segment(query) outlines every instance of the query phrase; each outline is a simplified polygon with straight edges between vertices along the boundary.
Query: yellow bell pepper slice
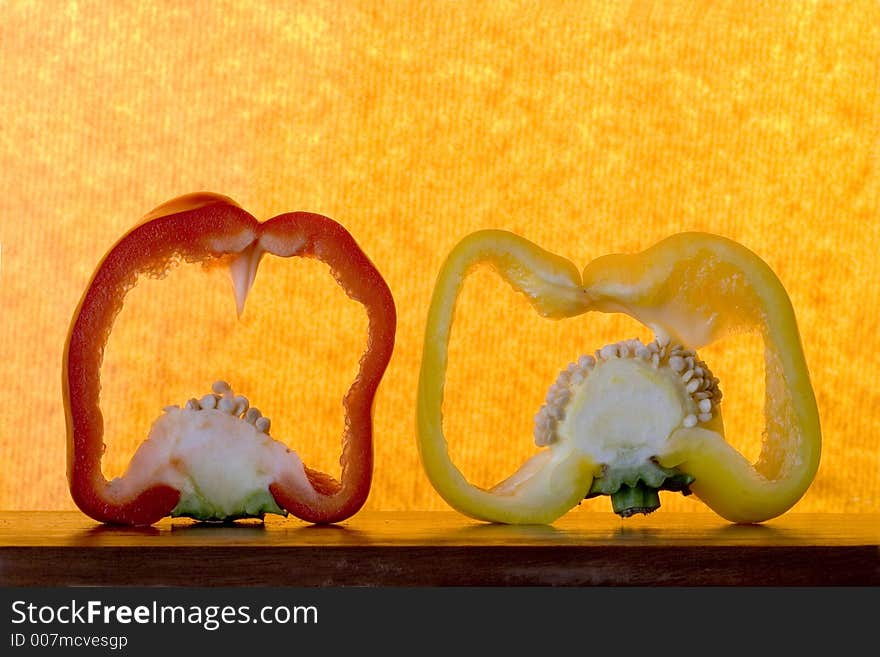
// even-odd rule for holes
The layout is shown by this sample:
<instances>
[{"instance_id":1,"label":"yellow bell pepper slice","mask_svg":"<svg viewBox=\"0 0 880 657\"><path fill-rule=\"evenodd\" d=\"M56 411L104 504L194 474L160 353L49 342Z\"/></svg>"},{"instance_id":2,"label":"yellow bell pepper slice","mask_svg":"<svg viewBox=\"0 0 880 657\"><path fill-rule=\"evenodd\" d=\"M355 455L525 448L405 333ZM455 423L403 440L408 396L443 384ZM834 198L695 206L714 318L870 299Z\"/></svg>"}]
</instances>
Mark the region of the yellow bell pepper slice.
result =
<instances>
[{"instance_id":1,"label":"yellow bell pepper slice","mask_svg":"<svg viewBox=\"0 0 880 657\"><path fill-rule=\"evenodd\" d=\"M608 255L590 262L581 275L574 264L510 232L488 230L467 235L451 252L438 275L428 316L419 384L417 418L419 451L426 474L437 492L454 508L469 517L500 523L550 523L590 495L611 494L614 502L624 499L622 515L653 510L660 503L639 502L665 488L695 494L719 515L735 523L762 522L788 511L808 489L818 468L821 446L818 412L790 299L778 278L761 258L735 241L704 233L677 234L636 255ZM609 346L569 367L552 389L535 434L546 446L512 475L489 490L470 484L451 460L442 428L443 389L448 362L448 345L457 297L470 268L479 263L489 263L514 289L524 293L541 316L565 319L593 311L626 313L652 329L658 340L646 346L635 340ZM759 458L753 465L725 441L717 381L692 350L745 331L758 331L764 340L766 377L765 438ZM636 413L625 404L643 402L656 412Z\"/></svg>"}]
</instances>

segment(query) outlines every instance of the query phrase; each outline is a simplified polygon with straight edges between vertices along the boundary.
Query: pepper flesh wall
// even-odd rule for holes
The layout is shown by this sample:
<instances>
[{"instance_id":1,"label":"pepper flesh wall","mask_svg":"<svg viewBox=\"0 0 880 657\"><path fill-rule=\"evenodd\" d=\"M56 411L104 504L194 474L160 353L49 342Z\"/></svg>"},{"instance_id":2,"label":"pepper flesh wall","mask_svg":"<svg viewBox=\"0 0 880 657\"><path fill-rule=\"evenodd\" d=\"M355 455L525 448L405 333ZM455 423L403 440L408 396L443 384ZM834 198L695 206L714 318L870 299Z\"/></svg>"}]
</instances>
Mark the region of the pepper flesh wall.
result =
<instances>
[{"instance_id":1,"label":"pepper flesh wall","mask_svg":"<svg viewBox=\"0 0 880 657\"><path fill-rule=\"evenodd\" d=\"M63 398L67 423L68 480L72 498L82 511L100 522L139 525L151 524L170 514L213 520L260 517L265 513L291 514L313 524L339 522L359 511L368 496L372 476L372 409L374 396L390 359L396 331L396 309L387 283L343 226L322 215L301 212L285 213L261 223L225 196L205 193L184 196L159 206L112 247L97 268L73 316L63 359ZM342 443L340 480L305 466L294 451L268 436L269 421L219 381L213 393L187 403L186 408L167 408L137 452L124 476L108 482L101 471L104 427L100 406L100 370L105 345L125 296L142 273L161 277L174 261L205 262L217 259L230 263L237 310L240 315L261 259L266 253L281 257L314 257L324 262L347 295L365 306L368 320L367 346L356 377L342 402L346 418Z\"/></svg>"},{"instance_id":2,"label":"pepper flesh wall","mask_svg":"<svg viewBox=\"0 0 880 657\"><path fill-rule=\"evenodd\" d=\"M783 514L805 494L818 468L821 440L817 409L790 300L778 278L758 256L730 239L702 233L679 233L638 254L605 256L589 263L581 274L573 264L507 231L481 231L464 238L450 254L439 273L429 312L419 383L418 442L422 462L431 483L450 505L472 518L505 523L550 523L586 498L609 494L614 511L625 517L658 509L661 489L696 495L718 514L733 522L760 522ZM658 339L647 344L629 339L580 357L558 376L535 420L535 441L542 449L509 477L488 490L469 483L451 460L442 428L443 385L448 359L447 349L457 296L469 270L478 263L489 263L545 317L560 319L595 311L626 313L652 329ZM752 465L724 439L720 383L694 350L744 330L758 332L764 340L766 377L765 438L759 459Z\"/></svg>"}]
</instances>

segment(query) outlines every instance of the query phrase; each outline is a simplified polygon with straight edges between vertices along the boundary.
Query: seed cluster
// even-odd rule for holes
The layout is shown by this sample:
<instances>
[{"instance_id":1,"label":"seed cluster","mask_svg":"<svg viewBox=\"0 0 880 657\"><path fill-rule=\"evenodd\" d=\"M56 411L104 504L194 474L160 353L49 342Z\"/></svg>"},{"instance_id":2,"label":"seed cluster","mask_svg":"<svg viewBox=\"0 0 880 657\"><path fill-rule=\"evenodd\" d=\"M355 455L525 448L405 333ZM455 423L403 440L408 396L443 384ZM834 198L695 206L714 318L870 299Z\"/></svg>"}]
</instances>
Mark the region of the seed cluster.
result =
<instances>
[{"instance_id":1,"label":"seed cluster","mask_svg":"<svg viewBox=\"0 0 880 657\"><path fill-rule=\"evenodd\" d=\"M268 434L271 422L255 407L251 407L247 398L241 395L235 395L229 384L224 381L216 381L212 386L212 393L205 395L199 399L192 398L183 406L187 410L210 410L215 409L236 416L253 425L259 431ZM172 409L180 409L177 405L166 407L165 411Z\"/></svg>"},{"instance_id":2,"label":"seed cluster","mask_svg":"<svg viewBox=\"0 0 880 657\"><path fill-rule=\"evenodd\" d=\"M559 375L548 391L545 402L536 416L534 433L536 445L543 446L551 444L557 439L556 430L558 425L565 417L565 411L575 388L585 381L594 368L604 362L619 358L636 358L649 363L656 369L663 367L669 368L680 377L682 385L697 406L697 413L688 414L682 421L682 425L688 428L711 420L714 411L722 399L718 378L713 376L705 362L699 359L694 351L686 349L681 344L671 344L666 338L658 338L646 345L637 339L627 340L604 346L592 355L581 356L577 362L570 363Z\"/></svg>"}]
</instances>

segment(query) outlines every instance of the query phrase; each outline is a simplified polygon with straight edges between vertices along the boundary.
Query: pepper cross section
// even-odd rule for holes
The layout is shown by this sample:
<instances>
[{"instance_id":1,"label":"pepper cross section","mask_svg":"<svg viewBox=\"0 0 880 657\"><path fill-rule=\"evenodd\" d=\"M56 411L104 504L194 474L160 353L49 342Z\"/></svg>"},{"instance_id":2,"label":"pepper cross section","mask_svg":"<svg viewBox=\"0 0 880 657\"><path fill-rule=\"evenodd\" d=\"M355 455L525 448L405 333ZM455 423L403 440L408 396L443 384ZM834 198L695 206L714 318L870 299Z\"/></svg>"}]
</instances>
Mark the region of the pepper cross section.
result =
<instances>
[{"instance_id":1,"label":"pepper cross section","mask_svg":"<svg viewBox=\"0 0 880 657\"><path fill-rule=\"evenodd\" d=\"M759 523L784 513L804 495L818 470L821 446L819 417L792 304L778 277L761 258L737 242L704 232L675 234L640 253L607 255L591 261L581 273L574 264L509 231L487 230L466 235L449 254L438 275L428 314L418 388L417 440L423 467L432 485L451 507L472 518L501 523L551 523L586 498L609 495L615 512L625 517L659 508L659 490L693 493L721 516L735 523ZM448 365L448 345L458 296L468 271L480 264L489 264L544 317L563 320L592 311L626 313L653 331L654 341L625 340L580 356L560 373L535 417L534 438L539 450L511 475L490 489L470 483L451 459L443 429L444 383ZM765 346L765 431L760 455L753 464L726 441L721 411L723 385L697 353L697 349L742 332L758 332Z\"/></svg>"},{"instance_id":2,"label":"pepper cross section","mask_svg":"<svg viewBox=\"0 0 880 657\"><path fill-rule=\"evenodd\" d=\"M303 211L281 214L261 223L226 196L202 192L181 197L157 207L110 249L94 273L74 313L63 355L63 397L67 427L67 472L71 497L82 511L99 522L147 526L168 515L220 521L246 517L261 517L266 513L292 514L311 523L335 523L350 517L362 507L370 490L373 469L372 416L374 398L393 351L397 310L386 282L346 229L328 217ZM167 407L135 454L124 476L108 481L101 472L104 426L100 405L100 372L104 349L127 292L135 285L139 275L163 276L174 261L202 263L213 261L229 264L239 315L265 253L281 257L313 257L326 264L347 295L365 306L368 321L367 348L360 360L358 374L344 397L345 427L342 439L340 480L305 465L293 450L270 436L270 420L222 380L214 383L210 392L181 406Z\"/></svg>"}]
</instances>

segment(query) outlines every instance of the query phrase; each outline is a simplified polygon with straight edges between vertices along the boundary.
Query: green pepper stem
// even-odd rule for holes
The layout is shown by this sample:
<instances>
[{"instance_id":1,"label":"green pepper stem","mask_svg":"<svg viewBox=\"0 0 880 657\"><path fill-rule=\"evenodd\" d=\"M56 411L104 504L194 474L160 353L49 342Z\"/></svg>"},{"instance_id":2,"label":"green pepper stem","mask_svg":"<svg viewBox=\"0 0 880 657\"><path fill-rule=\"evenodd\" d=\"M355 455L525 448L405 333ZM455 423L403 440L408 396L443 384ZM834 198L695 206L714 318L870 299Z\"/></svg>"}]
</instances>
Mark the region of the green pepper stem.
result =
<instances>
[{"instance_id":1,"label":"green pepper stem","mask_svg":"<svg viewBox=\"0 0 880 657\"><path fill-rule=\"evenodd\" d=\"M615 513L624 518L629 517L637 513L648 514L660 507L658 489L647 485L640 480L633 487L623 483L618 490L611 495L612 507Z\"/></svg>"}]
</instances>

